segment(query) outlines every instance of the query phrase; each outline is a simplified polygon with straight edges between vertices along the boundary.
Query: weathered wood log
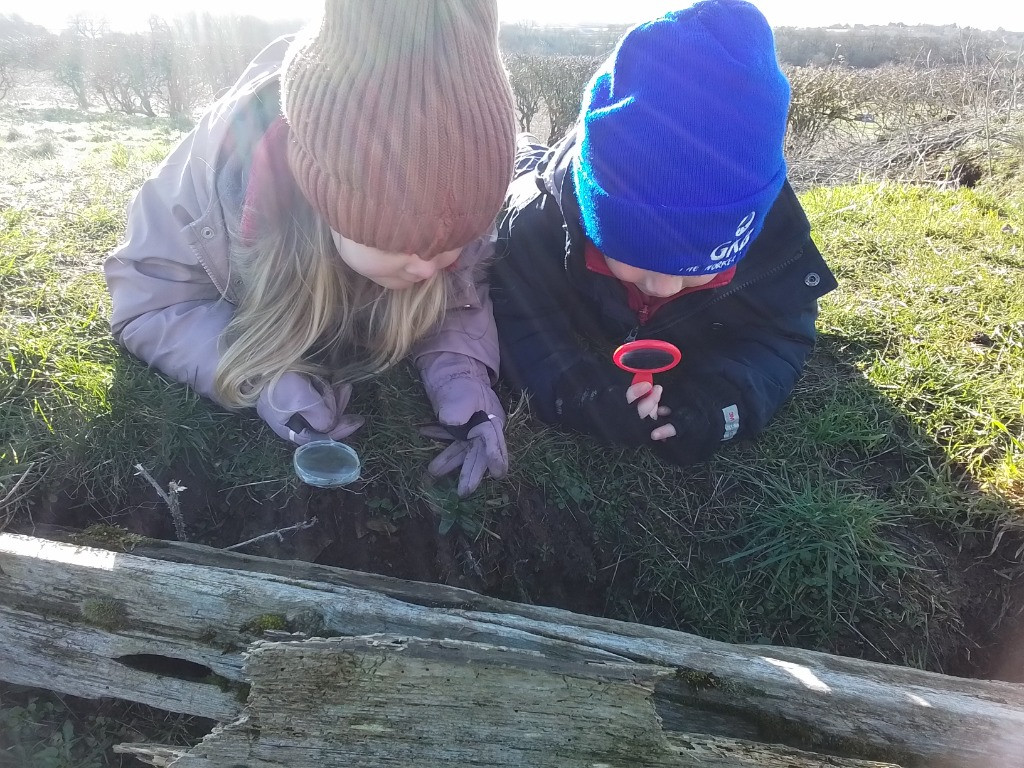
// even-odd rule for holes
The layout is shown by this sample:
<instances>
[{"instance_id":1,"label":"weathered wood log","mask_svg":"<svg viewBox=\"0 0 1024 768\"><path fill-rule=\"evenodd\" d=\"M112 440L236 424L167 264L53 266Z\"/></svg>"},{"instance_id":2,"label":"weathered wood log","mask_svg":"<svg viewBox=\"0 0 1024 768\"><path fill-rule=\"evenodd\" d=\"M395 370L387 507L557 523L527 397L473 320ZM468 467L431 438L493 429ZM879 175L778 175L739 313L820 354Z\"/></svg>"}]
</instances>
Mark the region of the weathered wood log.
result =
<instances>
[{"instance_id":1,"label":"weathered wood log","mask_svg":"<svg viewBox=\"0 0 1024 768\"><path fill-rule=\"evenodd\" d=\"M780 768L819 768L826 765L853 768L893 768L893 764L824 757L788 748L699 735L665 733L653 701L657 681L673 674L670 669L642 664L589 664L548 659L536 653L465 642L409 640L380 636L287 643L260 643L250 653L245 670L253 685L245 720L218 730L192 751L181 750L173 768L245 765L249 768L319 765L350 767L400 765L434 768L471 764L483 768L520 765L535 768L583 768L623 766L749 768L756 765ZM125 746L122 750L164 766L168 754Z\"/></svg>"},{"instance_id":2,"label":"weathered wood log","mask_svg":"<svg viewBox=\"0 0 1024 768\"><path fill-rule=\"evenodd\" d=\"M594 670L656 667L668 672L654 677L651 700L666 738L681 734L782 744L850 758L885 760L903 765L979 766L1009 768L1024 767L1024 686L962 679L794 649L729 645L673 631L499 601L449 587L412 583L309 564L272 561L190 545L116 540L113 545L137 544L133 552L116 552L7 534L0 536L0 679L86 696L114 696L230 722L252 716L242 705L250 682L242 654L264 629L298 631L310 636L357 636L383 633L427 640L484 644ZM308 644L274 643L292 653ZM259 645L253 655L271 652Z\"/></svg>"}]
</instances>

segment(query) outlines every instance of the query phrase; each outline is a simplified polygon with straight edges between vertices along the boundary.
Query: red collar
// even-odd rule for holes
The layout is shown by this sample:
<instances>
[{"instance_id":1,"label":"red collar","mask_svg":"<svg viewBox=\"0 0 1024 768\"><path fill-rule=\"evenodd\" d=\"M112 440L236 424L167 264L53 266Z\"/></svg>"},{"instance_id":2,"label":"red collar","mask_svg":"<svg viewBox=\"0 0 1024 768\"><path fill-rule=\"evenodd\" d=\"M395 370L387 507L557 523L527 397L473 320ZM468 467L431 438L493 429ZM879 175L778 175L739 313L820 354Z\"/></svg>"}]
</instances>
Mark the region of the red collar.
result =
<instances>
[{"instance_id":1,"label":"red collar","mask_svg":"<svg viewBox=\"0 0 1024 768\"><path fill-rule=\"evenodd\" d=\"M656 311L666 304L684 295L725 285L731 281L737 268L734 266L716 274L713 280L701 286L688 287L669 297L654 297L644 294L635 284L619 281L626 290L630 309L635 312L641 325L649 321ZM603 255L592 242L588 240L585 247L585 263L588 270L606 276L615 277L609 268Z\"/></svg>"}]
</instances>

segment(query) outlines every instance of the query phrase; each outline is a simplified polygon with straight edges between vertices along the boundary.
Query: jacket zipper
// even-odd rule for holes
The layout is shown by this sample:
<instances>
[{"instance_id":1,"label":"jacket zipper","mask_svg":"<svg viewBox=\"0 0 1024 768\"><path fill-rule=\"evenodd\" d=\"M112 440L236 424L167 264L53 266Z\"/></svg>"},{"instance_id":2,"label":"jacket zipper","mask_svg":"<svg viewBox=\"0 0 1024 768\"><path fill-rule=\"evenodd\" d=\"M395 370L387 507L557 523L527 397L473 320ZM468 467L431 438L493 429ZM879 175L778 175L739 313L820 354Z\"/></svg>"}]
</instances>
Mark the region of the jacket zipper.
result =
<instances>
[{"instance_id":1,"label":"jacket zipper","mask_svg":"<svg viewBox=\"0 0 1024 768\"><path fill-rule=\"evenodd\" d=\"M630 331L622 343L629 343L636 340L640 329L643 326L648 322L650 314L650 309L649 305L645 304L636 312L637 320L637 324Z\"/></svg>"},{"instance_id":2,"label":"jacket zipper","mask_svg":"<svg viewBox=\"0 0 1024 768\"><path fill-rule=\"evenodd\" d=\"M805 249L801 246L791 258L758 276L739 285L735 286L695 308L687 314L677 318L658 329L660 331L671 327L676 324L693 316L720 301L784 269L801 258ZM629 333L634 341L640 328L636 327Z\"/></svg>"}]
</instances>

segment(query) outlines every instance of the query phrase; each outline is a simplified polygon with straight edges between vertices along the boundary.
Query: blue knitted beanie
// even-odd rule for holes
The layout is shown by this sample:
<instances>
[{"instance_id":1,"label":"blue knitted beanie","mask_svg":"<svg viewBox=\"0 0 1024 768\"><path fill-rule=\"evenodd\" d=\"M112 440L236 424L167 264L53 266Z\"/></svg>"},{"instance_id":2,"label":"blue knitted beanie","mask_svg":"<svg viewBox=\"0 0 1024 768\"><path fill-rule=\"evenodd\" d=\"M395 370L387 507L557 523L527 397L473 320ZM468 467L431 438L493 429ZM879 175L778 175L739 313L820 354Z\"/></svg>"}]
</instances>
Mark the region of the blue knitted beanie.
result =
<instances>
[{"instance_id":1,"label":"blue knitted beanie","mask_svg":"<svg viewBox=\"0 0 1024 768\"><path fill-rule=\"evenodd\" d=\"M580 118L581 136L572 167L585 233L607 257L639 268L674 275L701 275L723 271L743 257L760 230L787 177L783 146L791 88L778 64L772 31L759 9L744 0L705 0L630 29L588 84Z\"/></svg>"}]
</instances>

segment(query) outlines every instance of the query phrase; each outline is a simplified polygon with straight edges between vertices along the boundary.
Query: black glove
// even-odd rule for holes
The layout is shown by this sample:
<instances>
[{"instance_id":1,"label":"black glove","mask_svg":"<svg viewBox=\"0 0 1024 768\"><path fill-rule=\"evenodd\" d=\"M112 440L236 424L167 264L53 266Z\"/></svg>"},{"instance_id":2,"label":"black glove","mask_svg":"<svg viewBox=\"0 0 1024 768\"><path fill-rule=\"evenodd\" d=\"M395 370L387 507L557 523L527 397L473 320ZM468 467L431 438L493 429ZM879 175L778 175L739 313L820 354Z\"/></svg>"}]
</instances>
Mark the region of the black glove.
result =
<instances>
[{"instance_id":1,"label":"black glove","mask_svg":"<svg viewBox=\"0 0 1024 768\"><path fill-rule=\"evenodd\" d=\"M728 406L740 403L739 392L731 383L719 377L712 381L704 381L700 387L676 377L664 382L664 393L659 404L671 408L671 414L662 421L675 427L676 435L661 441L651 441L651 448L663 459L676 465L686 465L706 461L717 451L726 435L726 409L738 413Z\"/></svg>"},{"instance_id":2,"label":"black glove","mask_svg":"<svg viewBox=\"0 0 1024 768\"><path fill-rule=\"evenodd\" d=\"M568 368L558 379L555 386L555 408L559 421L566 426L610 443L633 446L652 444L650 434L658 425L668 423L664 420L640 419L635 402L631 404L626 401L626 391L632 382L632 375L613 367L610 362L606 367L592 361L585 361Z\"/></svg>"}]
</instances>

